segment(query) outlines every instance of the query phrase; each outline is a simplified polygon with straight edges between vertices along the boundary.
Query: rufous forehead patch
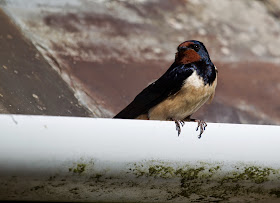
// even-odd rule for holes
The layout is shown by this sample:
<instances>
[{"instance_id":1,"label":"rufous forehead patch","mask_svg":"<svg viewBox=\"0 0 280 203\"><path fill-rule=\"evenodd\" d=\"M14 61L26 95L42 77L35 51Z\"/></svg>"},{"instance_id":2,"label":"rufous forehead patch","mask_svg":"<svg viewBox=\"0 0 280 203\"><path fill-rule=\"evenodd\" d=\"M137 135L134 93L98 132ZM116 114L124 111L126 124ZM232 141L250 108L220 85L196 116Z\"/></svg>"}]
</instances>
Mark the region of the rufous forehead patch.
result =
<instances>
[{"instance_id":1,"label":"rufous forehead patch","mask_svg":"<svg viewBox=\"0 0 280 203\"><path fill-rule=\"evenodd\" d=\"M188 47L190 45L195 44L192 42L187 41L182 43L177 47Z\"/></svg>"}]
</instances>

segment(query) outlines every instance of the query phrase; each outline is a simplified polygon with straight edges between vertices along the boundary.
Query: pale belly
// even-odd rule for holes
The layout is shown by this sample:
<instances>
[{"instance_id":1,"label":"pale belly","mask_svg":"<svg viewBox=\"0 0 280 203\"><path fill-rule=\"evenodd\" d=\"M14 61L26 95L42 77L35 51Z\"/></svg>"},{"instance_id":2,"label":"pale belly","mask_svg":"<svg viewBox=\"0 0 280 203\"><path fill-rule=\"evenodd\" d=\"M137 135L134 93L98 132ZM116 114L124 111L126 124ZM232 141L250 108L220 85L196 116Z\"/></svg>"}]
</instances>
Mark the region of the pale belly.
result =
<instances>
[{"instance_id":1,"label":"pale belly","mask_svg":"<svg viewBox=\"0 0 280 203\"><path fill-rule=\"evenodd\" d=\"M217 84L217 80L210 86L204 84L203 80L194 72L185 82L185 83L181 89L178 93L168 98L154 107L149 110L147 117L152 120L171 120L169 119L178 120L182 120L196 112L199 108L209 100L213 98L215 90Z\"/></svg>"}]
</instances>

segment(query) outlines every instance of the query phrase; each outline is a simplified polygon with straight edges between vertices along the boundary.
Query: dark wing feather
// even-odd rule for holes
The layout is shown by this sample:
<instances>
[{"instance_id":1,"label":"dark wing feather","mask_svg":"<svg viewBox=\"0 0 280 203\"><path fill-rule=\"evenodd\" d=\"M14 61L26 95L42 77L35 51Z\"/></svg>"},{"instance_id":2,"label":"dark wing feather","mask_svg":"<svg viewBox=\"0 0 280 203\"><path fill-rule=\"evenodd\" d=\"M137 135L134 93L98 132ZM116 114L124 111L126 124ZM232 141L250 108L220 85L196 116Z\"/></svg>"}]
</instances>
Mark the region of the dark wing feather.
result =
<instances>
[{"instance_id":1,"label":"dark wing feather","mask_svg":"<svg viewBox=\"0 0 280 203\"><path fill-rule=\"evenodd\" d=\"M178 92L182 86L183 82L193 73L193 69L192 65L188 64L180 65L172 64L170 68L156 81L147 87L135 97L135 98L130 104L113 118L133 119L139 116L139 115L147 113L150 109L158 104L168 97Z\"/></svg>"}]
</instances>

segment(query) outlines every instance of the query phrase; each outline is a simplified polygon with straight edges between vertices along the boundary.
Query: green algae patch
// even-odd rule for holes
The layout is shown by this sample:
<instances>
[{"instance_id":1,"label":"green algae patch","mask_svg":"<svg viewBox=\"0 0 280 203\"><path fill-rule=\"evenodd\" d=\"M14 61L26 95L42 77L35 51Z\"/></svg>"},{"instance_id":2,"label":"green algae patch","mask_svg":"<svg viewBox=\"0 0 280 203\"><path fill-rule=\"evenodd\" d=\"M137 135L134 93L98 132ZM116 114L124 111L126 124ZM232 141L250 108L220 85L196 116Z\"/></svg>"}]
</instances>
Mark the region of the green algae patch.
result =
<instances>
[{"instance_id":1,"label":"green algae patch","mask_svg":"<svg viewBox=\"0 0 280 203\"><path fill-rule=\"evenodd\" d=\"M280 198L280 190L277 188L280 177L279 169L275 169L267 167L263 167L255 165L238 164L238 166L231 166L221 163L209 163L203 162L184 164L178 164L156 161L151 161L138 164L134 164L134 167L130 168L131 172L138 177L145 177L161 183L161 185L153 184L153 189L165 189L164 187L168 188L166 190L169 195L169 200L175 200L183 197L193 201L226 201L236 197L244 198L250 200L259 200L267 198ZM172 188L167 185L173 185Z\"/></svg>"},{"instance_id":2,"label":"green algae patch","mask_svg":"<svg viewBox=\"0 0 280 203\"><path fill-rule=\"evenodd\" d=\"M166 178L174 176L175 172L174 168L170 167L162 166L164 165L156 165L154 166L150 166L148 170L149 177L150 176L155 176L159 177Z\"/></svg>"},{"instance_id":3,"label":"green algae patch","mask_svg":"<svg viewBox=\"0 0 280 203\"><path fill-rule=\"evenodd\" d=\"M155 164L134 164L134 167L130 168L129 170L134 174L139 177L141 176L152 177L165 178L182 177L187 178L191 180L199 178L208 178L213 176L217 171L221 169L220 165L211 166L206 164L200 165L201 164L195 165L188 164L181 167L176 166L171 164L169 165L158 163Z\"/></svg>"},{"instance_id":4,"label":"green algae patch","mask_svg":"<svg viewBox=\"0 0 280 203\"><path fill-rule=\"evenodd\" d=\"M68 172L78 173L76 174L81 174L85 171L86 165L87 164L77 164L76 167L67 169L70 171Z\"/></svg>"},{"instance_id":5,"label":"green algae patch","mask_svg":"<svg viewBox=\"0 0 280 203\"><path fill-rule=\"evenodd\" d=\"M222 178L222 182L239 182L245 180L258 184L264 183L264 182L268 181L271 174L275 175L278 173L277 170L270 168L265 167L265 168L255 166L251 166L249 167L244 167L242 171L240 172L237 171L232 173L232 175L226 176L223 180Z\"/></svg>"}]
</instances>

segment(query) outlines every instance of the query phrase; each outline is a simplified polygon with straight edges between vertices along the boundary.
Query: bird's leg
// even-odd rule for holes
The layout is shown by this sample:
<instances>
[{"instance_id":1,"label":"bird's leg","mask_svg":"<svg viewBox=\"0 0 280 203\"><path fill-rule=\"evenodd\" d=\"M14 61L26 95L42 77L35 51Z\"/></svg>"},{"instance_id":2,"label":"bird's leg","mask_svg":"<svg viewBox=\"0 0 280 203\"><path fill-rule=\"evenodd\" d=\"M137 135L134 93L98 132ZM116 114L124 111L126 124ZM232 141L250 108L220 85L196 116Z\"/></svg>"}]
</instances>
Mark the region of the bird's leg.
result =
<instances>
[{"instance_id":1,"label":"bird's leg","mask_svg":"<svg viewBox=\"0 0 280 203\"><path fill-rule=\"evenodd\" d=\"M178 131L178 137L180 135L181 131L181 126L182 126L183 127L185 123L183 120L175 120L171 118L170 120L174 121L176 126L176 130ZM181 125L180 127L180 123Z\"/></svg>"},{"instance_id":2,"label":"bird's leg","mask_svg":"<svg viewBox=\"0 0 280 203\"><path fill-rule=\"evenodd\" d=\"M199 133L198 137L200 140L201 136L205 130L207 126L207 123L205 121L197 119L190 119L190 121L197 122L198 124L198 125L196 129L197 132L200 127L200 135Z\"/></svg>"},{"instance_id":3,"label":"bird's leg","mask_svg":"<svg viewBox=\"0 0 280 203\"><path fill-rule=\"evenodd\" d=\"M178 132L178 137L180 135L181 131L181 126L182 126L183 127L185 123L183 120L174 120L176 125L176 129ZM180 127L180 123L181 125Z\"/></svg>"},{"instance_id":4,"label":"bird's leg","mask_svg":"<svg viewBox=\"0 0 280 203\"><path fill-rule=\"evenodd\" d=\"M189 115L188 117L185 118L184 121L188 121L197 122L198 124L197 128L196 129L197 132L200 127L200 135L199 133L198 137L200 140L201 136L205 130L207 126L207 123L204 121L197 119L191 119Z\"/></svg>"}]
</instances>

